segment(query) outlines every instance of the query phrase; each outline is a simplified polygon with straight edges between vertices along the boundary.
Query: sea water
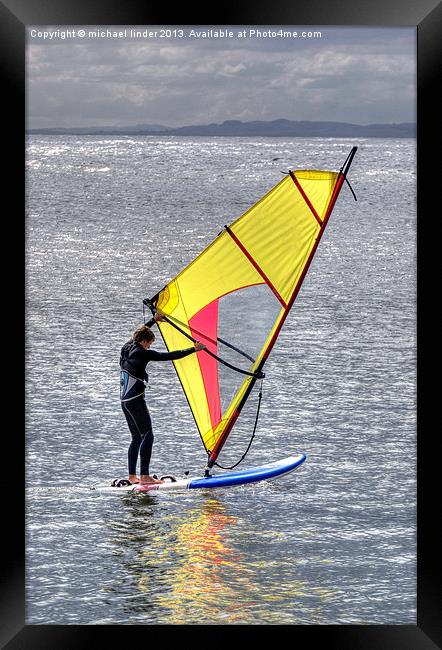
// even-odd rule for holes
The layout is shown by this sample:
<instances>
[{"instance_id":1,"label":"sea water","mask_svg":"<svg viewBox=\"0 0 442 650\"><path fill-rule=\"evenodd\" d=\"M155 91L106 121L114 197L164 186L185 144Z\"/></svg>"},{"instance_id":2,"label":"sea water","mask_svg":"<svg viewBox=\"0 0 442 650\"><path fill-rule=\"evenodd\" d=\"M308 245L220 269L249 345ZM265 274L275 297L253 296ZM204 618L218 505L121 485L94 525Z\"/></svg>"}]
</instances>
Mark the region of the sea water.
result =
<instances>
[{"instance_id":1,"label":"sea water","mask_svg":"<svg viewBox=\"0 0 442 650\"><path fill-rule=\"evenodd\" d=\"M26 623L35 624L416 624L416 379L415 294L416 216L415 141L410 139L262 138L30 136L26 145L26 329L32 336L26 337ZM242 214L292 168L340 169L353 145L359 146L349 177L358 202L345 184L303 287L267 363L257 435L242 467L261 464L303 451L308 459L297 471L275 481L228 489L152 495L102 495L88 487L125 476L129 434L119 401L119 351L143 318L142 299L155 293L211 242L224 226ZM147 398L155 433L151 472L200 474L207 460L173 365L151 364ZM253 423L246 415L230 438L219 462L234 464L247 448ZM155 348L165 349L158 336Z\"/></svg>"}]
</instances>

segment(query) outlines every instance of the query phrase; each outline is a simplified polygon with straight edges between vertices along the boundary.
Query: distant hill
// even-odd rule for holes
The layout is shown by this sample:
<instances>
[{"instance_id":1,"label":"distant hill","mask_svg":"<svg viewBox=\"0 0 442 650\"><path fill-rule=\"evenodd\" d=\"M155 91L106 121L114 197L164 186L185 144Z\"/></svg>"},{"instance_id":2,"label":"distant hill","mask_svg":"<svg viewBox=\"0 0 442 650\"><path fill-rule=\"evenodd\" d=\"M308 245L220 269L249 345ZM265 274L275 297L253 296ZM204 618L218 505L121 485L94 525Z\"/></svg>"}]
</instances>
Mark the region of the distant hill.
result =
<instances>
[{"instance_id":1,"label":"distant hill","mask_svg":"<svg viewBox=\"0 0 442 650\"><path fill-rule=\"evenodd\" d=\"M220 124L214 123L203 125L193 125L174 128L156 124L141 124L133 126L98 127L52 128L28 129L28 134L65 135L145 135L168 136L234 136L313 137L377 137L412 138L416 136L416 125L412 123L401 123L360 125L349 123L337 122L293 121L285 119L278 119L271 121L256 121L244 122L237 120L227 120Z\"/></svg>"},{"instance_id":2,"label":"distant hill","mask_svg":"<svg viewBox=\"0 0 442 650\"><path fill-rule=\"evenodd\" d=\"M58 127L46 128L28 129L26 133L33 134L71 135L92 135L113 134L118 135L147 134L168 133L170 129L167 126L155 124L136 124L138 125L126 126L120 125L108 127Z\"/></svg>"}]
</instances>

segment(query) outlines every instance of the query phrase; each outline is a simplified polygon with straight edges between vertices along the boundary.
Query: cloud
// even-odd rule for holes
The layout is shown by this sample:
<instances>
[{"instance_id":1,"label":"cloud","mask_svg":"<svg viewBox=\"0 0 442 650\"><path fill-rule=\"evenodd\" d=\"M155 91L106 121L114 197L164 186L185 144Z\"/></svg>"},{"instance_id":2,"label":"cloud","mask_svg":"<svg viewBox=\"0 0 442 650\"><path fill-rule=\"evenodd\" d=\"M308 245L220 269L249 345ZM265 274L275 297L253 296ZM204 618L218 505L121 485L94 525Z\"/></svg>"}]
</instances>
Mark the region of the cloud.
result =
<instances>
[{"instance_id":1,"label":"cloud","mask_svg":"<svg viewBox=\"0 0 442 650\"><path fill-rule=\"evenodd\" d=\"M28 126L72 126L150 123L160 123L172 126L223 121L227 119L306 119L348 121L362 124L374 121L410 121L414 119L415 87L415 35L413 29L330 28L321 40L253 39L234 39L222 41L214 39L158 39L143 41L126 39L34 41L28 38L27 58L28 98Z\"/></svg>"}]
</instances>

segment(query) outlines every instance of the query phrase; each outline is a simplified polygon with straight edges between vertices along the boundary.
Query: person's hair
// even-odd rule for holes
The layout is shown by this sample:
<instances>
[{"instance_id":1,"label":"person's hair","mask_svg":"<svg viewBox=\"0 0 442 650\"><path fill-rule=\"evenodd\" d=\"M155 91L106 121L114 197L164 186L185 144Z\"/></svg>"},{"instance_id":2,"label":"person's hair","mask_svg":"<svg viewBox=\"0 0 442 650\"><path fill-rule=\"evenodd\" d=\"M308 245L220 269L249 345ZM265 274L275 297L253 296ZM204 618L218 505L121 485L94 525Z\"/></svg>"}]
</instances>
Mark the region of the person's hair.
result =
<instances>
[{"instance_id":1,"label":"person's hair","mask_svg":"<svg viewBox=\"0 0 442 650\"><path fill-rule=\"evenodd\" d=\"M155 340L155 336L152 330L144 324L140 326L133 332L132 337L133 342L138 343L144 340L150 342Z\"/></svg>"}]
</instances>

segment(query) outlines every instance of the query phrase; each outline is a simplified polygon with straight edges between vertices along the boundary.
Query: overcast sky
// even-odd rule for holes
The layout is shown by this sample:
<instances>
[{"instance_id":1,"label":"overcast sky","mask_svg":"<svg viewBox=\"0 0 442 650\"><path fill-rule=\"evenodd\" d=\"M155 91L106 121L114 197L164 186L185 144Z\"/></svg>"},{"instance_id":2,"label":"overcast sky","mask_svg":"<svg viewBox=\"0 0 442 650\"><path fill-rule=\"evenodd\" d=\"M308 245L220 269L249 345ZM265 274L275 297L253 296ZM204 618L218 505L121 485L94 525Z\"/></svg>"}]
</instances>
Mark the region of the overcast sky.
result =
<instances>
[{"instance_id":1,"label":"overcast sky","mask_svg":"<svg viewBox=\"0 0 442 650\"><path fill-rule=\"evenodd\" d=\"M218 123L231 118L244 121L278 119L336 121L360 124L415 121L416 81L416 28L364 28L317 26L235 26L227 27L155 26L69 26L27 27L27 115L29 128L153 124L172 126ZM322 37L298 38L276 35L279 29L292 32L320 32ZM217 31L230 29L234 34L233 38L197 35L210 29ZM157 36L134 37L129 30L156 32ZM168 37L161 37L161 28L178 31ZM98 30L100 36L91 36L89 32ZM268 36L249 33L254 29ZM113 34L125 30L127 35Z\"/></svg>"}]
</instances>

